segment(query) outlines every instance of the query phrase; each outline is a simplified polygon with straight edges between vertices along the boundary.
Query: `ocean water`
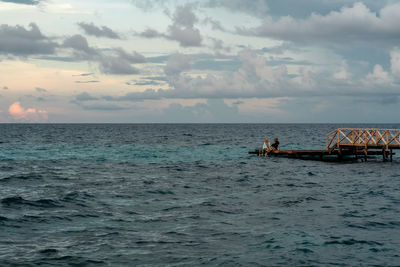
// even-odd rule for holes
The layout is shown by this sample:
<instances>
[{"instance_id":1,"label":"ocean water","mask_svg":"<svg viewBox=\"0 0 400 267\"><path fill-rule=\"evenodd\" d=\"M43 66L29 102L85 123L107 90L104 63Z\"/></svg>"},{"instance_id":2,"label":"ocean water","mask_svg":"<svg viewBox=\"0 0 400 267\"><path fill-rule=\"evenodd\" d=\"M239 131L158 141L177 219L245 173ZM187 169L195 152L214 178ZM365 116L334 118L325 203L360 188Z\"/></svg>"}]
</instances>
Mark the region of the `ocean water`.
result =
<instances>
[{"instance_id":1,"label":"ocean water","mask_svg":"<svg viewBox=\"0 0 400 267\"><path fill-rule=\"evenodd\" d=\"M326 133L338 127L363 127L400 128L400 125L270 124L0 124L0 266L194 266L400 266L400 156L396 155L393 162L383 162L380 157L364 162L326 162L274 157L268 158L249 155L248 151L260 147L266 137L279 137L282 149L325 149Z\"/></svg>"}]
</instances>

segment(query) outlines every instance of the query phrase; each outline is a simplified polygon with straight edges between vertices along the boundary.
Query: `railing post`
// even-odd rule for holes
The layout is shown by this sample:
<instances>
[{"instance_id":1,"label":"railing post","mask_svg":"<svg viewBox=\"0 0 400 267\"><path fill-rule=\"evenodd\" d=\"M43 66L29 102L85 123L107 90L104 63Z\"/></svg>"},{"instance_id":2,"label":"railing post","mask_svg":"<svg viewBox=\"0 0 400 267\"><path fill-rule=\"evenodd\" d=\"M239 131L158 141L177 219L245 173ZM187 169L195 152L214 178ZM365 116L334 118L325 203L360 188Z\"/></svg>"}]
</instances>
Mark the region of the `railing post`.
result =
<instances>
[{"instance_id":1,"label":"railing post","mask_svg":"<svg viewBox=\"0 0 400 267\"><path fill-rule=\"evenodd\" d=\"M386 149L388 149L389 145L389 132L390 132L388 128L386 131L386 136L387 134L386 138L387 142L386 140Z\"/></svg>"},{"instance_id":2,"label":"railing post","mask_svg":"<svg viewBox=\"0 0 400 267\"><path fill-rule=\"evenodd\" d=\"M327 137L326 150L329 151L329 135L328 133Z\"/></svg>"}]
</instances>

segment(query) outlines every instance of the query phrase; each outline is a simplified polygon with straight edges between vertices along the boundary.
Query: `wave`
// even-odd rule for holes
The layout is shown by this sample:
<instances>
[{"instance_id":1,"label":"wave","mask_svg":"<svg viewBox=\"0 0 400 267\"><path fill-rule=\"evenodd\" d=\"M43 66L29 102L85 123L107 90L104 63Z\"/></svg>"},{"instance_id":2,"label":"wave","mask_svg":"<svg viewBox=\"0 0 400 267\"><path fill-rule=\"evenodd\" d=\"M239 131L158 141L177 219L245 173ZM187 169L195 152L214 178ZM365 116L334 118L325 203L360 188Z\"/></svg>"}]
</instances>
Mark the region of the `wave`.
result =
<instances>
[{"instance_id":1,"label":"wave","mask_svg":"<svg viewBox=\"0 0 400 267\"><path fill-rule=\"evenodd\" d=\"M1 199L1 204L8 207L29 206L47 208L61 207L62 205L57 201L50 199L29 200L27 200L19 196L15 196L13 197L9 197Z\"/></svg>"},{"instance_id":2,"label":"wave","mask_svg":"<svg viewBox=\"0 0 400 267\"><path fill-rule=\"evenodd\" d=\"M3 182L15 180L36 180L43 179L44 176L40 174L34 173L26 173L28 174L13 175L0 179L0 182Z\"/></svg>"},{"instance_id":3,"label":"wave","mask_svg":"<svg viewBox=\"0 0 400 267\"><path fill-rule=\"evenodd\" d=\"M328 241L323 244L328 245L335 245L333 244L342 245L352 245L361 244L377 246L383 246L383 243L378 242L374 241L361 240L357 240L352 238L351 239L341 240Z\"/></svg>"}]
</instances>

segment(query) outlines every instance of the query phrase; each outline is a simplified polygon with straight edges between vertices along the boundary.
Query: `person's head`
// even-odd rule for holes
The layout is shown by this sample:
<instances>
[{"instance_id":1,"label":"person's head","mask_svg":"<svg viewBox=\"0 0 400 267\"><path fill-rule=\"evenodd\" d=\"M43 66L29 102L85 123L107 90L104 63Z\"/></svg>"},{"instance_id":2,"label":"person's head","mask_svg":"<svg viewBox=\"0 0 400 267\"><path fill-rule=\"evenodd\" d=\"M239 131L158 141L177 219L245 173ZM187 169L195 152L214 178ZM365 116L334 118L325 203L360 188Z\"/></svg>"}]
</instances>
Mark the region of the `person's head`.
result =
<instances>
[{"instance_id":1,"label":"person's head","mask_svg":"<svg viewBox=\"0 0 400 267\"><path fill-rule=\"evenodd\" d=\"M278 138L276 136L274 139L274 142L278 142Z\"/></svg>"},{"instance_id":2,"label":"person's head","mask_svg":"<svg viewBox=\"0 0 400 267\"><path fill-rule=\"evenodd\" d=\"M269 141L269 139L267 137L265 140L266 145Z\"/></svg>"}]
</instances>

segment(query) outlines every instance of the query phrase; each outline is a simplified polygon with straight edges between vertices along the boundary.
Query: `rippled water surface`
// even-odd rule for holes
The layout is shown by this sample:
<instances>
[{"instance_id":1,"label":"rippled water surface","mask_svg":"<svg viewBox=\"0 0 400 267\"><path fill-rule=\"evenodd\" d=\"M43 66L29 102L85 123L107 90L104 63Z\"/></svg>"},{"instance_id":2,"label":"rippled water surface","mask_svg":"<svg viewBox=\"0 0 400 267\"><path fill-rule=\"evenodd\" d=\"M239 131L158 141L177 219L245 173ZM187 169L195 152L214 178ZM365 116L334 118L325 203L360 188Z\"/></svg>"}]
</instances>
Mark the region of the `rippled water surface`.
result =
<instances>
[{"instance_id":1,"label":"rippled water surface","mask_svg":"<svg viewBox=\"0 0 400 267\"><path fill-rule=\"evenodd\" d=\"M266 158L249 155L248 151L260 147L265 137L279 137L282 149L310 148L324 149L327 132L343 125L307 124L138 124L38 125L2 124L0 130L0 265L28 265L185 266L189 265L258 266L316 265L363 266L367 265L400 266L400 157L396 155L393 162L384 162L379 158L363 162L338 163L280 158ZM350 127L400 128L400 125L344 125Z\"/></svg>"}]
</instances>

